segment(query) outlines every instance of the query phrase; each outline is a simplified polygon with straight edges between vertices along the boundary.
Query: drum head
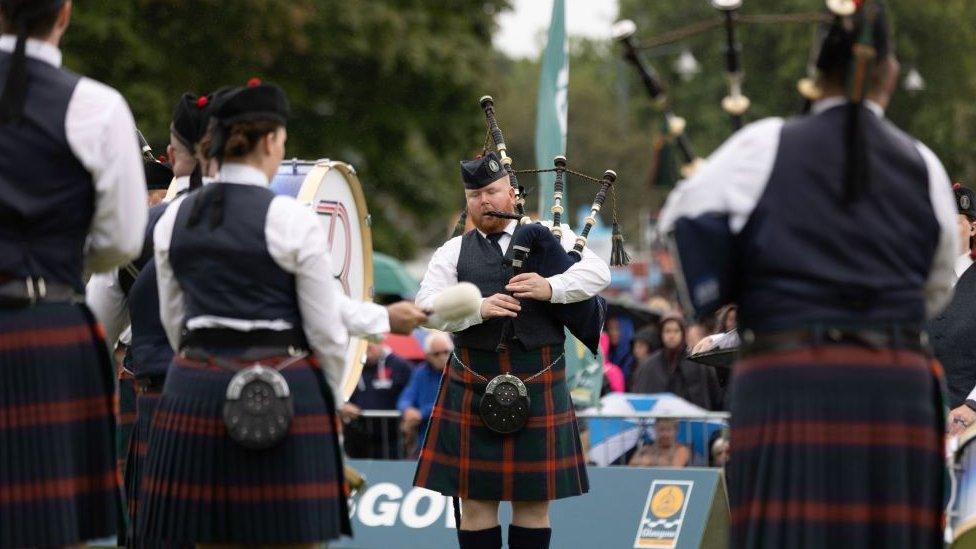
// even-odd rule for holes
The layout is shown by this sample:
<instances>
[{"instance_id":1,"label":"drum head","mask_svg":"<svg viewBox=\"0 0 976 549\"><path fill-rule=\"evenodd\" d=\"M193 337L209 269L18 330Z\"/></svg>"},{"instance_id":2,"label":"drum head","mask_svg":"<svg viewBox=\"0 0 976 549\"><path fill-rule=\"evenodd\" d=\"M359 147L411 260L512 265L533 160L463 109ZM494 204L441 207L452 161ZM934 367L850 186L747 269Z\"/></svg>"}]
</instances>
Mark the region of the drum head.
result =
<instances>
[{"instance_id":1,"label":"drum head","mask_svg":"<svg viewBox=\"0 0 976 549\"><path fill-rule=\"evenodd\" d=\"M315 163L305 177L296 197L299 202L309 205L319 218L325 229L335 277L345 294L355 301L371 301L373 297L373 264L370 220L364 195L360 183L353 167L343 162L324 160ZM354 391L362 372L367 342L360 338L350 337L342 381L341 393L344 399L348 399Z\"/></svg>"},{"instance_id":2,"label":"drum head","mask_svg":"<svg viewBox=\"0 0 976 549\"><path fill-rule=\"evenodd\" d=\"M294 197L297 197L300 190L307 176L312 170L318 162L328 162L328 160L314 161L291 159L282 162L275 177L270 184L269 188L276 194Z\"/></svg>"}]
</instances>

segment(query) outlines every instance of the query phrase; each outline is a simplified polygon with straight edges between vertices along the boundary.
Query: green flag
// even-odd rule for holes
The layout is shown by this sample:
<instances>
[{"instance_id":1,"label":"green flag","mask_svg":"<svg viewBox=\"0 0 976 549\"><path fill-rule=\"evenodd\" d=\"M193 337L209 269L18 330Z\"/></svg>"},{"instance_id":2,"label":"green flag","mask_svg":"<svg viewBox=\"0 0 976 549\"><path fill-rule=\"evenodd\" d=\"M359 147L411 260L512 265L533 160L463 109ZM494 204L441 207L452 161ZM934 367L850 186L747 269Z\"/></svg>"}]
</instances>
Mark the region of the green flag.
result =
<instances>
[{"instance_id":1,"label":"green flag","mask_svg":"<svg viewBox=\"0 0 976 549\"><path fill-rule=\"evenodd\" d=\"M543 55L538 93L535 144L536 165L541 168L553 167L553 157L565 154L567 129L569 69L568 43L565 30L566 26L565 7L564 0L554 0L552 15L546 48ZM539 185L539 218L548 218L552 202L553 189L555 177L552 173L540 174ZM564 190L563 207L567 204Z\"/></svg>"}]
</instances>

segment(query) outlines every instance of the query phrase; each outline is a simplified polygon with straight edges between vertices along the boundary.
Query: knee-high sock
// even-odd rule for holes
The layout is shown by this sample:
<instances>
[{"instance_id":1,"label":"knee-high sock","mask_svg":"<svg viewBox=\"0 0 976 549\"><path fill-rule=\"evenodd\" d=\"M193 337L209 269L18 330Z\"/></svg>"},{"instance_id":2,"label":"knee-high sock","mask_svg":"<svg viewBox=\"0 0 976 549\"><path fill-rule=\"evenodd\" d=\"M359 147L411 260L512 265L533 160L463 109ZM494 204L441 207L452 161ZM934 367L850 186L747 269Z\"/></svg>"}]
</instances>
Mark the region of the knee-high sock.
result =
<instances>
[{"instance_id":1,"label":"knee-high sock","mask_svg":"<svg viewBox=\"0 0 976 549\"><path fill-rule=\"evenodd\" d=\"M508 546L509 549L549 549L551 534L551 528L527 528L514 525L509 525Z\"/></svg>"},{"instance_id":2,"label":"knee-high sock","mask_svg":"<svg viewBox=\"0 0 976 549\"><path fill-rule=\"evenodd\" d=\"M469 531L470 530L458 530L459 549L501 549L502 545L502 530L500 525L489 529Z\"/></svg>"}]
</instances>

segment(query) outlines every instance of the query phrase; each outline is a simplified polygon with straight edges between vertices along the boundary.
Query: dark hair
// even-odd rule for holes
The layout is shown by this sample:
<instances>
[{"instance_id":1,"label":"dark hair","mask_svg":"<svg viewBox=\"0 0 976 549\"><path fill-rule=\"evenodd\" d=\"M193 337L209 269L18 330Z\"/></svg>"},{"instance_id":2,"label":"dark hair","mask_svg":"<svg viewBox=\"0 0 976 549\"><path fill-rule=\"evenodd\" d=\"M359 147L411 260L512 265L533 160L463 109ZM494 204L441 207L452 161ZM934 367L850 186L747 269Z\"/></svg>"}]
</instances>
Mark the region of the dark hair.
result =
<instances>
[{"instance_id":1,"label":"dark hair","mask_svg":"<svg viewBox=\"0 0 976 549\"><path fill-rule=\"evenodd\" d=\"M227 134L221 153L221 159L244 157L253 151L264 136L275 131L283 126L280 122L268 120L257 120L253 121L236 123L226 130Z\"/></svg>"},{"instance_id":2,"label":"dark hair","mask_svg":"<svg viewBox=\"0 0 976 549\"><path fill-rule=\"evenodd\" d=\"M37 0L4 0L0 5L0 28L4 34L18 34L19 29L14 20L22 9ZM57 9L53 9L48 13L34 18L34 20L29 22L27 26L27 32L30 37L43 37L48 35L54 27L60 12L60 4Z\"/></svg>"}]
</instances>

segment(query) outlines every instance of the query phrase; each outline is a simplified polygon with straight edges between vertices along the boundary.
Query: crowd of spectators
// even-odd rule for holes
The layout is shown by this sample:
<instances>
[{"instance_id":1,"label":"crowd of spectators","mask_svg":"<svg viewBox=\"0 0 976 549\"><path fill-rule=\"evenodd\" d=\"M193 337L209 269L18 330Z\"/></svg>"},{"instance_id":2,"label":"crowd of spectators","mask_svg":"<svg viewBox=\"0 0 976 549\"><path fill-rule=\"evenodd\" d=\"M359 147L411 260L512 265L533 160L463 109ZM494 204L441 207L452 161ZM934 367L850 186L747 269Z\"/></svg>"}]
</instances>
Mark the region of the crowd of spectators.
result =
<instances>
[{"instance_id":1,"label":"crowd of spectators","mask_svg":"<svg viewBox=\"0 0 976 549\"><path fill-rule=\"evenodd\" d=\"M350 457L380 459L412 459L417 457L435 403L443 374L454 348L450 334L429 331L423 339L424 361L412 362L399 357L381 344L368 344L363 375L351 399L339 410L343 425L345 451ZM720 311L711 322L686 324L681 315L662 311L659 321L637 325L631 316L621 314L608 318L600 342L604 379L603 394L614 392L643 394L670 393L708 411L722 411L728 408L725 400L728 371L689 360L692 350L704 337L736 330L736 311L733 306ZM690 448L679 441L679 423L673 420L657 420L634 449L619 462L635 466L658 466L681 467L691 464L694 457ZM722 466L728 461L728 439L717 431L708 442L704 457L698 456L698 465ZM363 409L394 412L383 418L363 417Z\"/></svg>"}]
</instances>

